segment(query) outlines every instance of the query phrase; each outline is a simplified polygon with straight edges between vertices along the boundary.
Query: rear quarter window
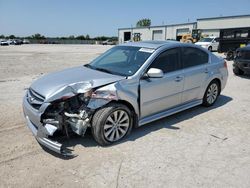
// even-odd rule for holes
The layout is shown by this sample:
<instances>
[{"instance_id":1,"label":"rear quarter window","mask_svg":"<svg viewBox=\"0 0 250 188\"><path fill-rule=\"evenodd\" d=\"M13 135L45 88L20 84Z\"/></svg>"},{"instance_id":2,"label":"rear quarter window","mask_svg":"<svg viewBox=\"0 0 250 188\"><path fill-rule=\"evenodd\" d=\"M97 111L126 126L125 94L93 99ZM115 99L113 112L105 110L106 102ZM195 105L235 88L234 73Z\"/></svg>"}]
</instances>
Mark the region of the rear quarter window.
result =
<instances>
[{"instance_id":1,"label":"rear quarter window","mask_svg":"<svg viewBox=\"0 0 250 188\"><path fill-rule=\"evenodd\" d=\"M197 48L187 47L182 49L182 56L183 68L186 68L200 65L208 63L208 62L209 57L207 53Z\"/></svg>"}]
</instances>

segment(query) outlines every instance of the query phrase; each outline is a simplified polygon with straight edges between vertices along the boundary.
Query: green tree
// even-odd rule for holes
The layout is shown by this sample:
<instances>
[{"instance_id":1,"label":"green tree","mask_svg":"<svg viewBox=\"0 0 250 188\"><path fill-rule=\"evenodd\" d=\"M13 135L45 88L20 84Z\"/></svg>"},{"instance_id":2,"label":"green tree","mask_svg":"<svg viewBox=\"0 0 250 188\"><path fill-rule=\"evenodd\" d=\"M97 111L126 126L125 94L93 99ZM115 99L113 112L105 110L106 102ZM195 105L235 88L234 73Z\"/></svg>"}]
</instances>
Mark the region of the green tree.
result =
<instances>
[{"instance_id":1,"label":"green tree","mask_svg":"<svg viewBox=\"0 0 250 188\"><path fill-rule=\"evenodd\" d=\"M72 39L76 38L73 36L75 35L71 35L67 38Z\"/></svg>"},{"instance_id":2,"label":"green tree","mask_svg":"<svg viewBox=\"0 0 250 188\"><path fill-rule=\"evenodd\" d=\"M0 35L0 39L4 39L6 37L4 35Z\"/></svg>"},{"instance_id":3,"label":"green tree","mask_svg":"<svg viewBox=\"0 0 250 188\"><path fill-rule=\"evenodd\" d=\"M33 35L32 34L31 38L39 40L42 39L46 39L46 37L38 33Z\"/></svg>"},{"instance_id":4,"label":"green tree","mask_svg":"<svg viewBox=\"0 0 250 188\"><path fill-rule=\"evenodd\" d=\"M90 40L90 37L87 33L86 38L86 40Z\"/></svg>"},{"instance_id":5,"label":"green tree","mask_svg":"<svg viewBox=\"0 0 250 188\"><path fill-rule=\"evenodd\" d=\"M85 40L85 36L84 35L80 35L76 37L76 39L81 40Z\"/></svg>"},{"instance_id":6,"label":"green tree","mask_svg":"<svg viewBox=\"0 0 250 188\"><path fill-rule=\"evenodd\" d=\"M15 39L16 38L15 35L11 35L7 38L11 39Z\"/></svg>"},{"instance_id":7,"label":"green tree","mask_svg":"<svg viewBox=\"0 0 250 188\"><path fill-rule=\"evenodd\" d=\"M136 25L138 27L147 27L151 26L151 20L146 18L139 20Z\"/></svg>"}]
</instances>

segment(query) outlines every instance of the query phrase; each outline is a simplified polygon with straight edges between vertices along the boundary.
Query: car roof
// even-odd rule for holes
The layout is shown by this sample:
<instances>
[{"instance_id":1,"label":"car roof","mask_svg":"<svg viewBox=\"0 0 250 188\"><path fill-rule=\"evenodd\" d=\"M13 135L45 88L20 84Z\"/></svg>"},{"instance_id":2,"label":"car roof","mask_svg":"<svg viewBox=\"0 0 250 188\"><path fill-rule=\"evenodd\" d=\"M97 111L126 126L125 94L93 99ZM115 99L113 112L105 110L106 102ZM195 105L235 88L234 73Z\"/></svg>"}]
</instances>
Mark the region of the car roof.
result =
<instances>
[{"instance_id":1,"label":"car roof","mask_svg":"<svg viewBox=\"0 0 250 188\"><path fill-rule=\"evenodd\" d=\"M130 42L118 45L121 46L131 46L145 48L157 49L158 48L166 45L170 47L171 46L175 46L181 44L180 42L176 41L142 41L138 42Z\"/></svg>"},{"instance_id":2,"label":"car roof","mask_svg":"<svg viewBox=\"0 0 250 188\"><path fill-rule=\"evenodd\" d=\"M182 43L178 41L171 41L167 40L169 41L148 41L132 42L126 43L118 45L119 46L130 46L144 48L157 49L164 46L164 47L168 48L183 47L191 47L198 48L203 50L204 49L194 44L190 43Z\"/></svg>"}]
</instances>

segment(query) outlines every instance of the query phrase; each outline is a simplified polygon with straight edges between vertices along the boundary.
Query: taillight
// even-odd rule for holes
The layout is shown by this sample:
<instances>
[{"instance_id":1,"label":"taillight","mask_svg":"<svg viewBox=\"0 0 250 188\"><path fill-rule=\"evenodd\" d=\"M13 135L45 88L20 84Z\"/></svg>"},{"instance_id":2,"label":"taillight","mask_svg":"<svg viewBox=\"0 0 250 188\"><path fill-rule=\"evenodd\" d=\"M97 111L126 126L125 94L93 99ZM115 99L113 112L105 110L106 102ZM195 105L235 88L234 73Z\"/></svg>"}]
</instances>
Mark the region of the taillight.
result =
<instances>
[{"instance_id":1,"label":"taillight","mask_svg":"<svg viewBox=\"0 0 250 188\"><path fill-rule=\"evenodd\" d=\"M227 63L228 62L224 61L224 67L227 68Z\"/></svg>"}]
</instances>

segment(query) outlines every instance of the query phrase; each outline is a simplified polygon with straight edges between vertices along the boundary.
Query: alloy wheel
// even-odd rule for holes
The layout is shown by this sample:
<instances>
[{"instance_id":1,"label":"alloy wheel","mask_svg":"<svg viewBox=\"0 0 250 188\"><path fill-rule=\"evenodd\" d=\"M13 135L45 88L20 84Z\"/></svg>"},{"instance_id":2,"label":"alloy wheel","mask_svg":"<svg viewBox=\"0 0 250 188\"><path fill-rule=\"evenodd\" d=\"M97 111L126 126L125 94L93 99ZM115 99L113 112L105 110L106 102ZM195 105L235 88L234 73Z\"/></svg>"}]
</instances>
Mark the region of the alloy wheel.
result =
<instances>
[{"instance_id":1,"label":"alloy wheel","mask_svg":"<svg viewBox=\"0 0 250 188\"><path fill-rule=\"evenodd\" d=\"M218 87L216 83L212 83L214 84L211 84L207 92L207 101L209 104L213 104L215 101L218 95Z\"/></svg>"},{"instance_id":2,"label":"alloy wheel","mask_svg":"<svg viewBox=\"0 0 250 188\"><path fill-rule=\"evenodd\" d=\"M129 128L130 124L130 120L129 116L127 112L123 110L116 110L109 115L104 125L104 135L107 140L111 142L117 141L118 140L125 136Z\"/></svg>"}]
</instances>

